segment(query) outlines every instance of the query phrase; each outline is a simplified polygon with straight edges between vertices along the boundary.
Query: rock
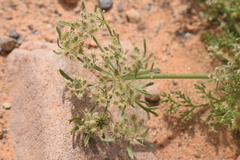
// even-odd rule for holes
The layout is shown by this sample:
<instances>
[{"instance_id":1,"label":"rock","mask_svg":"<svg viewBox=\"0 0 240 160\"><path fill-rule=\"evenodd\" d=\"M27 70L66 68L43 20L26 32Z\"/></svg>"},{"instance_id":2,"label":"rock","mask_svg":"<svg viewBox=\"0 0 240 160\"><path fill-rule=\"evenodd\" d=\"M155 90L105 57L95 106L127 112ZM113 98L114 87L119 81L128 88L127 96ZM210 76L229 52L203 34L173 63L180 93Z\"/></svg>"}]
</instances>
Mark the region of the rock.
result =
<instances>
[{"instance_id":1,"label":"rock","mask_svg":"<svg viewBox=\"0 0 240 160\"><path fill-rule=\"evenodd\" d=\"M193 24L186 24L184 27L184 31L187 32L193 33L197 32L198 28L198 26Z\"/></svg>"},{"instance_id":2,"label":"rock","mask_svg":"<svg viewBox=\"0 0 240 160\"><path fill-rule=\"evenodd\" d=\"M138 22L137 29L139 31L144 30L146 27L146 22L140 22L139 24Z\"/></svg>"},{"instance_id":3,"label":"rock","mask_svg":"<svg viewBox=\"0 0 240 160\"><path fill-rule=\"evenodd\" d=\"M77 4L79 0L64 0L65 2L66 3L72 5L76 5Z\"/></svg>"},{"instance_id":4,"label":"rock","mask_svg":"<svg viewBox=\"0 0 240 160\"><path fill-rule=\"evenodd\" d=\"M6 129L4 129L3 132L4 134L8 134L9 131Z\"/></svg>"},{"instance_id":5,"label":"rock","mask_svg":"<svg viewBox=\"0 0 240 160\"><path fill-rule=\"evenodd\" d=\"M4 114L4 111L0 109L0 118L2 118Z\"/></svg>"},{"instance_id":6,"label":"rock","mask_svg":"<svg viewBox=\"0 0 240 160\"><path fill-rule=\"evenodd\" d=\"M49 30L53 28L52 24L48 23L46 26Z\"/></svg>"},{"instance_id":7,"label":"rock","mask_svg":"<svg viewBox=\"0 0 240 160\"><path fill-rule=\"evenodd\" d=\"M10 109L11 108L11 104L6 102L7 103L3 103L3 105L2 105L4 109Z\"/></svg>"},{"instance_id":8,"label":"rock","mask_svg":"<svg viewBox=\"0 0 240 160\"><path fill-rule=\"evenodd\" d=\"M187 40L192 37L192 34L188 32L186 33L185 33L183 37L184 37L185 40Z\"/></svg>"},{"instance_id":9,"label":"rock","mask_svg":"<svg viewBox=\"0 0 240 160\"><path fill-rule=\"evenodd\" d=\"M13 18L12 14L6 14L5 17L6 20L11 20Z\"/></svg>"},{"instance_id":10,"label":"rock","mask_svg":"<svg viewBox=\"0 0 240 160\"><path fill-rule=\"evenodd\" d=\"M167 62L167 58L168 57L164 56L162 57L161 58L162 63L163 62Z\"/></svg>"},{"instance_id":11,"label":"rock","mask_svg":"<svg viewBox=\"0 0 240 160\"><path fill-rule=\"evenodd\" d=\"M73 125L69 125L67 120L74 115L81 116L83 111L91 108L93 103L87 96L80 100L74 97L68 97L64 78L57 72L60 68L70 75L74 74L79 75L87 79L92 83L96 82L96 78L92 73L87 70L83 69L77 61L73 62L66 58L53 53L52 50L58 48L55 44L40 42L25 42L19 48L14 50L7 58L7 69L9 86L12 97L11 122L10 131L14 149L14 160L31 159L37 160L48 159L78 160L111 159L129 159L126 150L126 145L120 140L107 146L103 143L91 144L87 147L83 147L81 136L77 134L71 135L69 133ZM135 152L138 156L147 159L148 156L157 158L151 152L142 149ZM144 111L139 111L139 115L146 115ZM112 110L110 112L114 115L117 113Z\"/></svg>"},{"instance_id":12,"label":"rock","mask_svg":"<svg viewBox=\"0 0 240 160\"><path fill-rule=\"evenodd\" d=\"M54 13L60 16L62 16L62 15L61 12L60 14L58 10L54 10ZM76 8L77 8L77 7L76 6Z\"/></svg>"},{"instance_id":13,"label":"rock","mask_svg":"<svg viewBox=\"0 0 240 160\"><path fill-rule=\"evenodd\" d=\"M155 32L158 33L158 32L161 28L162 27L162 23L159 22L156 27L156 28Z\"/></svg>"},{"instance_id":14,"label":"rock","mask_svg":"<svg viewBox=\"0 0 240 160\"><path fill-rule=\"evenodd\" d=\"M26 37L22 36L20 36L17 40L16 44L19 45L21 45L23 41L24 41Z\"/></svg>"},{"instance_id":15,"label":"rock","mask_svg":"<svg viewBox=\"0 0 240 160\"><path fill-rule=\"evenodd\" d=\"M3 125L4 124L0 123L0 139L3 139L4 135L3 130Z\"/></svg>"},{"instance_id":16,"label":"rock","mask_svg":"<svg viewBox=\"0 0 240 160\"><path fill-rule=\"evenodd\" d=\"M176 36L183 36L184 34L182 31L178 30L176 31L175 32Z\"/></svg>"},{"instance_id":17,"label":"rock","mask_svg":"<svg viewBox=\"0 0 240 160\"><path fill-rule=\"evenodd\" d=\"M0 123L4 125L6 122L2 120L0 120Z\"/></svg>"},{"instance_id":18,"label":"rock","mask_svg":"<svg viewBox=\"0 0 240 160\"><path fill-rule=\"evenodd\" d=\"M34 26L31 24L29 24L28 27L32 32L34 30Z\"/></svg>"},{"instance_id":19,"label":"rock","mask_svg":"<svg viewBox=\"0 0 240 160\"><path fill-rule=\"evenodd\" d=\"M113 1L111 0L98 0L99 4L99 8L103 10L108 11L110 8L111 10L112 4L113 6Z\"/></svg>"},{"instance_id":20,"label":"rock","mask_svg":"<svg viewBox=\"0 0 240 160\"><path fill-rule=\"evenodd\" d=\"M170 93L174 94L172 93L175 93L175 91L176 90L172 89L171 88Z\"/></svg>"},{"instance_id":21,"label":"rock","mask_svg":"<svg viewBox=\"0 0 240 160\"><path fill-rule=\"evenodd\" d=\"M124 10L121 6L117 6L119 7L117 8L118 12L123 12Z\"/></svg>"},{"instance_id":22,"label":"rock","mask_svg":"<svg viewBox=\"0 0 240 160\"><path fill-rule=\"evenodd\" d=\"M55 39L56 41L56 37L54 33L56 32L54 31L50 31L52 30L48 31L42 34L42 37L48 42L54 42Z\"/></svg>"},{"instance_id":23,"label":"rock","mask_svg":"<svg viewBox=\"0 0 240 160\"><path fill-rule=\"evenodd\" d=\"M15 48L16 40L12 38L5 36L1 38L0 39L0 48L2 48L2 51L9 52L13 50Z\"/></svg>"},{"instance_id":24,"label":"rock","mask_svg":"<svg viewBox=\"0 0 240 160\"><path fill-rule=\"evenodd\" d=\"M43 16L42 21L48 23L50 19L49 17L44 17Z\"/></svg>"},{"instance_id":25,"label":"rock","mask_svg":"<svg viewBox=\"0 0 240 160\"><path fill-rule=\"evenodd\" d=\"M78 6L74 8L73 11L73 12L78 13L80 13L81 10L79 6Z\"/></svg>"},{"instance_id":26,"label":"rock","mask_svg":"<svg viewBox=\"0 0 240 160\"><path fill-rule=\"evenodd\" d=\"M149 102L156 102L160 100L160 94L157 86L155 85L153 85L148 87L147 86L146 91L152 94L152 96L145 96L145 100Z\"/></svg>"},{"instance_id":27,"label":"rock","mask_svg":"<svg viewBox=\"0 0 240 160\"><path fill-rule=\"evenodd\" d=\"M131 9L126 12L127 21L131 23L136 23L140 22L141 18L141 17L140 13L136 10L135 9Z\"/></svg>"},{"instance_id":28,"label":"rock","mask_svg":"<svg viewBox=\"0 0 240 160\"><path fill-rule=\"evenodd\" d=\"M43 1L36 1L36 5L40 8L46 7L45 6L45 5Z\"/></svg>"},{"instance_id":29,"label":"rock","mask_svg":"<svg viewBox=\"0 0 240 160\"><path fill-rule=\"evenodd\" d=\"M174 81L171 83L176 86L178 83Z\"/></svg>"},{"instance_id":30,"label":"rock","mask_svg":"<svg viewBox=\"0 0 240 160\"><path fill-rule=\"evenodd\" d=\"M149 11L151 10L151 3L149 3L145 5L145 9Z\"/></svg>"},{"instance_id":31,"label":"rock","mask_svg":"<svg viewBox=\"0 0 240 160\"><path fill-rule=\"evenodd\" d=\"M162 51L162 52L166 52L167 50L167 46L163 46Z\"/></svg>"},{"instance_id":32,"label":"rock","mask_svg":"<svg viewBox=\"0 0 240 160\"><path fill-rule=\"evenodd\" d=\"M13 30L10 30L9 37L16 39L17 39L21 36L20 35L15 29L11 29Z\"/></svg>"}]
</instances>

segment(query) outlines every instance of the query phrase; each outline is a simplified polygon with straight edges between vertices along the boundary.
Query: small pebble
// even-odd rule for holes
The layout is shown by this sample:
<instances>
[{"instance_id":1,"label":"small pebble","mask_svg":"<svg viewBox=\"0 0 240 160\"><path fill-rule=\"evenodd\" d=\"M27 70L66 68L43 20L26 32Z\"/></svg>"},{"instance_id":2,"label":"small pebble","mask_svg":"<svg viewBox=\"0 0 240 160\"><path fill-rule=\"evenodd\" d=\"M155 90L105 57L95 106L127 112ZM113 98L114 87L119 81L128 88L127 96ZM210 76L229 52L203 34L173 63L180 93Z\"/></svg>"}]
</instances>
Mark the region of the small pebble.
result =
<instances>
[{"instance_id":1,"label":"small pebble","mask_svg":"<svg viewBox=\"0 0 240 160\"><path fill-rule=\"evenodd\" d=\"M152 96L145 96L145 100L149 102L156 102L160 100L160 94L158 89L156 85L153 85L148 87L147 86L146 91L152 94Z\"/></svg>"},{"instance_id":2,"label":"small pebble","mask_svg":"<svg viewBox=\"0 0 240 160\"><path fill-rule=\"evenodd\" d=\"M176 36L183 36L184 34L182 31L178 30L175 32Z\"/></svg>"},{"instance_id":3,"label":"small pebble","mask_svg":"<svg viewBox=\"0 0 240 160\"><path fill-rule=\"evenodd\" d=\"M50 18L49 17L45 17L41 20L44 22L49 22Z\"/></svg>"},{"instance_id":4,"label":"small pebble","mask_svg":"<svg viewBox=\"0 0 240 160\"><path fill-rule=\"evenodd\" d=\"M36 1L36 5L40 8L46 7L45 6L43 1Z\"/></svg>"},{"instance_id":5,"label":"small pebble","mask_svg":"<svg viewBox=\"0 0 240 160\"><path fill-rule=\"evenodd\" d=\"M10 109L11 108L11 104L7 102L6 103L2 103L4 104L2 105L4 109Z\"/></svg>"},{"instance_id":6,"label":"small pebble","mask_svg":"<svg viewBox=\"0 0 240 160\"><path fill-rule=\"evenodd\" d=\"M3 139L3 134L4 136L3 129L3 125L4 124L0 123L0 139Z\"/></svg>"},{"instance_id":7,"label":"small pebble","mask_svg":"<svg viewBox=\"0 0 240 160\"><path fill-rule=\"evenodd\" d=\"M72 5L76 5L77 4L79 0L65 0L65 3Z\"/></svg>"},{"instance_id":8,"label":"small pebble","mask_svg":"<svg viewBox=\"0 0 240 160\"><path fill-rule=\"evenodd\" d=\"M139 31L144 30L146 27L145 23L146 24L145 22L140 22L139 24L138 22L137 28Z\"/></svg>"},{"instance_id":9,"label":"small pebble","mask_svg":"<svg viewBox=\"0 0 240 160\"><path fill-rule=\"evenodd\" d=\"M131 23L136 23L140 22L141 18L141 17L140 13L136 10L135 9L131 9L127 11L126 14L127 21Z\"/></svg>"},{"instance_id":10,"label":"small pebble","mask_svg":"<svg viewBox=\"0 0 240 160\"><path fill-rule=\"evenodd\" d=\"M157 25L156 31L154 32L158 33L158 32L161 28L162 27L162 23L159 22Z\"/></svg>"},{"instance_id":11,"label":"small pebble","mask_svg":"<svg viewBox=\"0 0 240 160\"><path fill-rule=\"evenodd\" d=\"M73 12L78 13L80 13L81 10L80 7L77 6L77 7L73 9Z\"/></svg>"},{"instance_id":12,"label":"small pebble","mask_svg":"<svg viewBox=\"0 0 240 160\"><path fill-rule=\"evenodd\" d=\"M26 37L25 36L21 36L17 39L17 43L16 41L17 45L21 45L23 41L24 41Z\"/></svg>"},{"instance_id":13,"label":"small pebble","mask_svg":"<svg viewBox=\"0 0 240 160\"><path fill-rule=\"evenodd\" d=\"M0 123L4 125L5 123L5 121L1 120L0 119Z\"/></svg>"},{"instance_id":14,"label":"small pebble","mask_svg":"<svg viewBox=\"0 0 240 160\"><path fill-rule=\"evenodd\" d=\"M2 48L2 51L9 52L13 50L15 48L16 40L12 38L5 36L1 38L0 39L0 48Z\"/></svg>"},{"instance_id":15,"label":"small pebble","mask_svg":"<svg viewBox=\"0 0 240 160\"><path fill-rule=\"evenodd\" d=\"M166 62L167 61L167 57L165 56L164 55L161 59L162 62Z\"/></svg>"},{"instance_id":16,"label":"small pebble","mask_svg":"<svg viewBox=\"0 0 240 160\"><path fill-rule=\"evenodd\" d=\"M0 118L2 118L4 114L4 111L2 110L0 110Z\"/></svg>"},{"instance_id":17,"label":"small pebble","mask_svg":"<svg viewBox=\"0 0 240 160\"><path fill-rule=\"evenodd\" d=\"M123 12L125 10L120 6L118 6L118 12Z\"/></svg>"},{"instance_id":18,"label":"small pebble","mask_svg":"<svg viewBox=\"0 0 240 160\"><path fill-rule=\"evenodd\" d=\"M17 39L21 36L20 35L15 29L11 29L13 30L10 30L9 37L16 39Z\"/></svg>"},{"instance_id":19,"label":"small pebble","mask_svg":"<svg viewBox=\"0 0 240 160\"><path fill-rule=\"evenodd\" d=\"M173 82L172 81L173 85L177 85L178 83L174 81Z\"/></svg>"},{"instance_id":20,"label":"small pebble","mask_svg":"<svg viewBox=\"0 0 240 160\"><path fill-rule=\"evenodd\" d=\"M5 17L5 19L10 20L13 18L11 14L6 14Z\"/></svg>"},{"instance_id":21,"label":"small pebble","mask_svg":"<svg viewBox=\"0 0 240 160\"><path fill-rule=\"evenodd\" d=\"M7 134L8 132L7 128L6 130L5 128L3 131L4 134Z\"/></svg>"},{"instance_id":22,"label":"small pebble","mask_svg":"<svg viewBox=\"0 0 240 160\"><path fill-rule=\"evenodd\" d=\"M53 28L52 24L49 23L45 26L49 29Z\"/></svg>"},{"instance_id":23,"label":"small pebble","mask_svg":"<svg viewBox=\"0 0 240 160\"><path fill-rule=\"evenodd\" d=\"M184 35L184 39L187 40L192 37L192 34L188 32L187 31Z\"/></svg>"},{"instance_id":24,"label":"small pebble","mask_svg":"<svg viewBox=\"0 0 240 160\"><path fill-rule=\"evenodd\" d=\"M30 30L34 30L34 26L31 24L29 24L28 27Z\"/></svg>"},{"instance_id":25,"label":"small pebble","mask_svg":"<svg viewBox=\"0 0 240 160\"><path fill-rule=\"evenodd\" d=\"M151 4L149 3L145 5L145 9L149 11L151 10Z\"/></svg>"},{"instance_id":26,"label":"small pebble","mask_svg":"<svg viewBox=\"0 0 240 160\"><path fill-rule=\"evenodd\" d=\"M60 16L62 16L62 15L61 12L60 14L58 10L54 10L54 13Z\"/></svg>"},{"instance_id":27,"label":"small pebble","mask_svg":"<svg viewBox=\"0 0 240 160\"><path fill-rule=\"evenodd\" d=\"M166 52L167 51L167 47L165 45L162 49L162 52Z\"/></svg>"},{"instance_id":28,"label":"small pebble","mask_svg":"<svg viewBox=\"0 0 240 160\"><path fill-rule=\"evenodd\" d=\"M98 0L99 4L99 8L106 11L110 9L111 9L112 5L113 5L113 1L111 0Z\"/></svg>"}]
</instances>

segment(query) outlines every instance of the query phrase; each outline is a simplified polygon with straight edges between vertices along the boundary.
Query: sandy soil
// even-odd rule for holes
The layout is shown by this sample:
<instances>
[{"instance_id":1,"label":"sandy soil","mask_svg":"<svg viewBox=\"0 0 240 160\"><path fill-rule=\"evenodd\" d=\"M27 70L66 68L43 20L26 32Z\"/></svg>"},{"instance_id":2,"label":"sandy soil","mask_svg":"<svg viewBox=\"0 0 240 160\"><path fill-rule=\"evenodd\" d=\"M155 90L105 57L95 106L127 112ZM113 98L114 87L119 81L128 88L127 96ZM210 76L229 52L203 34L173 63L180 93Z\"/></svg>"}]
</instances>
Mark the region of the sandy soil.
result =
<instances>
[{"instance_id":1,"label":"sandy soil","mask_svg":"<svg viewBox=\"0 0 240 160\"><path fill-rule=\"evenodd\" d=\"M162 69L161 73L210 73L213 69L213 64L211 60L204 60L200 58L207 55L206 46L201 40L200 36L200 32L204 30L204 23L199 14L204 7L196 7L194 1L186 0L125 0L127 1L114 0L114 5L110 11L106 12L106 18L110 24L120 35L121 40L128 42L134 45L142 45L143 38L146 38L147 42L148 51L154 53L152 60L156 66ZM228 127L222 126L218 129L218 133L209 132L209 128L204 123L204 118L208 111L207 109L199 109L192 120L186 122L182 122L177 119L178 115L168 115L164 113L168 107L160 104L160 109L156 111L161 115L158 117L153 117L149 123L151 130L152 141L156 146L154 152L159 159L227 159L240 160L240 141L233 132L230 132ZM38 40L56 43L57 33L54 26L60 26L59 20L71 21L78 18L81 1L76 5L69 6L63 3L62 0L43 0L39 1L23 0L0 0L0 17L1 21L0 32L0 37L4 36L8 36L11 29L15 29L21 36L21 41L31 41ZM9 121L11 110L5 110L0 106L0 125L3 124L4 136L0 141L0 160L12 160L14 151L11 144ZM154 80L159 90L167 92L181 90L194 99L195 102L200 102L193 85L196 80ZM6 56L0 56L0 105L11 100L7 86L6 75ZM135 23L130 23L126 17L126 12L133 9L140 14L140 19ZM97 0L85 0L87 9L93 9L94 4L97 4ZM211 89L212 85L208 85L206 89Z\"/></svg>"}]
</instances>

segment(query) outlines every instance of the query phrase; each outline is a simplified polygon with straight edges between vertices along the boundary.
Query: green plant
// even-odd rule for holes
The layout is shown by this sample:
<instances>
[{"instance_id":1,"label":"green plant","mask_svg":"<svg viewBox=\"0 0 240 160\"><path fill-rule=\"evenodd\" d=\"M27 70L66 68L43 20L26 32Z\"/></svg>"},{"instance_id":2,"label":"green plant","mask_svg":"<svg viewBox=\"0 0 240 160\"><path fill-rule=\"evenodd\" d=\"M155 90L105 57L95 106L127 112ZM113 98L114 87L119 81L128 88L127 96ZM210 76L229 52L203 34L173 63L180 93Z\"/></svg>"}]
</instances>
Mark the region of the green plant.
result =
<instances>
[{"instance_id":1,"label":"green plant","mask_svg":"<svg viewBox=\"0 0 240 160\"><path fill-rule=\"evenodd\" d=\"M57 30L59 37L57 42L62 51L54 51L56 54L63 55L73 60L76 60L82 63L83 67L92 71L98 71L100 75L99 79L94 83L89 83L86 79L76 76L69 77L64 71L60 70L61 75L66 79L66 83L70 93L75 95L80 99L88 92L88 96L95 100L95 104L87 111L83 117L72 117L69 121L70 123L77 120L80 122L72 128L71 133L76 131L80 132L85 136L84 143L85 147L91 140L94 141L94 136L99 136L103 142L109 143L122 138L126 141L126 146L128 153L131 158L134 158L131 148L130 141L136 141L146 146L154 148L154 146L144 141L145 137L147 137L149 130L143 127L143 122L134 114L127 113L127 107L131 106L137 110L141 108L146 111L148 117L150 120L150 114L159 115L154 111L159 107L147 107L145 102L140 99L140 94L152 95L144 90L144 88L154 84L150 82L143 85L137 81L137 77L143 75L150 74L160 69L153 69L153 65L147 70L148 59L153 55L146 56L146 43L144 40L144 52L140 52L139 48L135 47L131 53L122 49L118 34L113 30L110 27L104 17L103 12L95 7L94 12L86 12L84 4L82 2L82 10L80 14L80 20L73 22L60 21L60 23L70 27L70 31L63 34L57 26ZM105 26L107 27L110 37L110 43L105 46L101 46L94 34ZM93 52L89 52L84 49L85 42L91 39L96 43L101 52L100 56ZM108 111L109 107L115 107L122 111L119 118L114 119ZM102 62L100 64L99 62L101 58Z\"/></svg>"},{"instance_id":2,"label":"green plant","mask_svg":"<svg viewBox=\"0 0 240 160\"><path fill-rule=\"evenodd\" d=\"M207 7L205 11L205 16L212 27L213 26L221 26L224 30L228 30L237 34L237 36L240 36L240 28L237 22L240 20L240 4L239 0L206 0L205 3Z\"/></svg>"},{"instance_id":3,"label":"green plant","mask_svg":"<svg viewBox=\"0 0 240 160\"><path fill-rule=\"evenodd\" d=\"M73 116L69 121L70 123L74 121L78 123L72 128L71 133L80 132L85 136L84 141L85 147L91 141L95 141L93 136L99 136L103 142L107 143L115 141L119 139L125 139L127 151L132 160L134 157L130 144L133 140L146 146L154 148L152 144L146 142L145 139L148 135L149 131L143 126L143 122L139 119L137 115L128 112L129 106L136 110L143 109L150 120L150 114L159 115L154 111L159 107L148 107L145 101L140 100L141 94L151 96L145 89L147 87L154 84L150 82L142 85L140 79L211 79L207 81L198 83L206 83L212 81L216 82L216 86L223 85L225 89L223 92L226 96L222 98L218 98L214 97L211 91L207 92L204 88L199 85L194 85L199 93L203 94L202 98L206 98L210 101L205 104L193 104L189 98L180 92L176 93L181 102L174 101L169 94L164 93L161 95L167 99L161 101L171 105L169 112L176 110L183 105L192 109L183 114L181 118L191 118L195 108L205 106L211 106L212 110L206 122L217 121L213 128L220 123L229 124L236 128L238 123L239 115L239 68L239 54L237 54L233 60L226 65L216 69L215 73L211 75L203 74L156 74L160 69L155 67L153 62L149 68L148 61L153 54L147 54L146 40L143 41L144 50L140 51L139 47L134 47L132 52L127 51L122 48L118 35L109 25L105 19L102 11L95 7L94 12L86 12L84 3L82 3L82 8L79 21L71 22L60 21L61 24L68 26L70 30L64 33L57 27L59 37L57 41L60 51L53 51L59 55L63 55L75 61L79 61L85 69L99 73L99 79L94 83L89 83L86 79L76 76L70 76L60 69L60 73L66 80L66 84L70 93L75 95L81 99L85 94L95 100L95 104L81 117ZM110 34L110 44L102 46L94 35L105 26ZM85 41L93 40L96 44L101 52L100 56L91 51L85 50ZM121 112L118 118L112 117L108 111L110 107L118 108ZM235 52L238 52L238 44L235 44ZM212 50L213 55L217 53L216 50ZM236 86L236 89L231 88Z\"/></svg>"},{"instance_id":4,"label":"green plant","mask_svg":"<svg viewBox=\"0 0 240 160\"><path fill-rule=\"evenodd\" d=\"M240 4L239 0L205 0L201 3L204 3L206 5L206 9L204 12L203 17L207 19L208 23L208 28L221 28L220 33L218 32L214 33L214 31L210 32L206 32L202 33L202 37L204 42L209 46L216 46L220 48L225 52L227 53L231 53L231 45L229 44L233 44L237 41L236 40L240 35L240 28L238 22L239 24L240 16Z\"/></svg>"},{"instance_id":5,"label":"green plant","mask_svg":"<svg viewBox=\"0 0 240 160\"><path fill-rule=\"evenodd\" d=\"M217 126L220 124L229 125L232 130L240 131L240 87L240 49L239 38L236 37L239 36L239 27L236 21L240 19L239 5L240 5L239 1L233 0L228 1L218 0L207 0L205 2L207 6L205 13L205 15L208 20L210 25L218 26L220 24L224 31L220 34L215 34L210 32L206 32L202 34L205 43L209 45L208 52L209 50L209 55L204 59L213 58L220 60L217 65L214 72L210 76L210 80L203 82L198 82L199 84L195 84L195 88L200 95L200 98L204 99L206 103L200 104L194 104L190 98L183 93L179 91L176 92L174 97L166 93L162 93L162 97L166 97L161 103L166 103L170 105L170 107L167 111L167 113L171 113L176 112L183 107L188 108L186 111L180 114L180 119L183 120L187 119L187 120L191 119L193 115L195 110L200 107L207 107L211 110L205 121L210 127L212 131L216 131ZM215 83L216 87L215 91L206 91L204 86L200 85L202 84L206 84L211 82Z\"/></svg>"},{"instance_id":6,"label":"green plant","mask_svg":"<svg viewBox=\"0 0 240 160\"><path fill-rule=\"evenodd\" d=\"M240 15L240 4L239 0L207 0L203 2L206 6L206 11L205 9L203 16L207 19L208 23L208 27L211 28L221 28L220 33L219 30L215 34L213 29L211 32L203 32L202 35L203 40L208 46L212 46L217 47L222 51L228 54L231 57L235 55L230 55L232 53L232 48L231 44L233 44L237 43L236 41L240 35L240 29L239 25Z\"/></svg>"}]
</instances>

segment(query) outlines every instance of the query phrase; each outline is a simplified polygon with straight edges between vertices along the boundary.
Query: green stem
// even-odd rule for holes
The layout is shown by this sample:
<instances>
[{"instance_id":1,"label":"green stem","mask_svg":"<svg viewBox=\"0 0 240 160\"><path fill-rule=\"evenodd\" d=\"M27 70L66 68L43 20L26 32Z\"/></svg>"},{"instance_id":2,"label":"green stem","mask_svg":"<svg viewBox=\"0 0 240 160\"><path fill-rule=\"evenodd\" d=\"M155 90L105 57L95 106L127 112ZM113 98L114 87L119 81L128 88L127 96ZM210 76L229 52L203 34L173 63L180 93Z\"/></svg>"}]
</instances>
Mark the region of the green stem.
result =
<instances>
[{"instance_id":1,"label":"green stem","mask_svg":"<svg viewBox=\"0 0 240 160\"><path fill-rule=\"evenodd\" d=\"M111 76L113 76L111 73L101 68L96 65L95 64L93 68L98 71L103 72Z\"/></svg>"},{"instance_id":2,"label":"green stem","mask_svg":"<svg viewBox=\"0 0 240 160\"><path fill-rule=\"evenodd\" d=\"M145 75L140 75L134 78L134 76L130 76L124 77L125 80L136 79L209 79L208 74L143 74Z\"/></svg>"},{"instance_id":3,"label":"green stem","mask_svg":"<svg viewBox=\"0 0 240 160\"><path fill-rule=\"evenodd\" d=\"M93 39L103 54L104 52L104 51L102 47L99 43L95 37L96 36L92 36Z\"/></svg>"},{"instance_id":4,"label":"green stem","mask_svg":"<svg viewBox=\"0 0 240 160\"><path fill-rule=\"evenodd\" d=\"M156 72L161 70L158 68L154 68L156 69L152 69L141 71L138 72L138 75L144 75L147 74L145 75L150 74L150 72ZM127 77L129 77L133 76L134 78L135 74L136 73L129 72L131 73L125 73L121 76L125 79L127 79Z\"/></svg>"},{"instance_id":5,"label":"green stem","mask_svg":"<svg viewBox=\"0 0 240 160\"><path fill-rule=\"evenodd\" d=\"M112 31L107 21L105 20L104 19L104 24L105 24L111 36L113 37Z\"/></svg>"}]
</instances>

